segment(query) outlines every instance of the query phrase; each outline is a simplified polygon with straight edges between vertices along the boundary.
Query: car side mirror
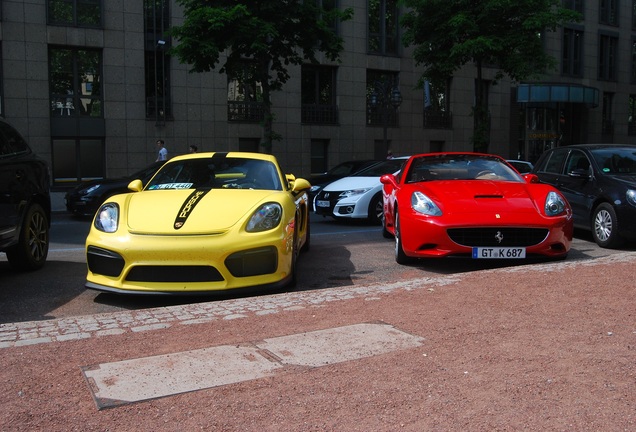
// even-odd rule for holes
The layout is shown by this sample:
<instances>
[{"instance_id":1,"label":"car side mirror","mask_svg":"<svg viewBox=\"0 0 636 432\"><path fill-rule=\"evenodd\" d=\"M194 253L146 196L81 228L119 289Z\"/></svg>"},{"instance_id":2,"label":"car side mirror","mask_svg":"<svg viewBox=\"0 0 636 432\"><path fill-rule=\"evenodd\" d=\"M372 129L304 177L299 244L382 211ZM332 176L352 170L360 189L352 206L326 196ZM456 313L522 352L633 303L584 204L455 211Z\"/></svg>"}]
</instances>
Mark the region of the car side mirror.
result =
<instances>
[{"instance_id":1,"label":"car side mirror","mask_svg":"<svg viewBox=\"0 0 636 432\"><path fill-rule=\"evenodd\" d=\"M311 184L305 179L301 178L297 178L290 183L291 185L292 191L297 192L311 188Z\"/></svg>"},{"instance_id":2,"label":"car side mirror","mask_svg":"<svg viewBox=\"0 0 636 432\"><path fill-rule=\"evenodd\" d=\"M540 183L539 177L535 174L524 174L523 177L527 183Z\"/></svg>"},{"instance_id":3,"label":"car side mirror","mask_svg":"<svg viewBox=\"0 0 636 432\"><path fill-rule=\"evenodd\" d=\"M143 184L141 180L137 179L132 181L128 184L128 189L134 192L140 192L143 188Z\"/></svg>"},{"instance_id":4,"label":"car side mirror","mask_svg":"<svg viewBox=\"0 0 636 432\"><path fill-rule=\"evenodd\" d=\"M568 173L568 176L575 178L588 178L590 177L588 169L584 169L578 168L580 169L575 169Z\"/></svg>"},{"instance_id":5,"label":"car side mirror","mask_svg":"<svg viewBox=\"0 0 636 432\"><path fill-rule=\"evenodd\" d=\"M383 185L384 184L392 185L393 187L397 187L397 181L394 175L392 174L385 174L380 177L380 181Z\"/></svg>"}]
</instances>

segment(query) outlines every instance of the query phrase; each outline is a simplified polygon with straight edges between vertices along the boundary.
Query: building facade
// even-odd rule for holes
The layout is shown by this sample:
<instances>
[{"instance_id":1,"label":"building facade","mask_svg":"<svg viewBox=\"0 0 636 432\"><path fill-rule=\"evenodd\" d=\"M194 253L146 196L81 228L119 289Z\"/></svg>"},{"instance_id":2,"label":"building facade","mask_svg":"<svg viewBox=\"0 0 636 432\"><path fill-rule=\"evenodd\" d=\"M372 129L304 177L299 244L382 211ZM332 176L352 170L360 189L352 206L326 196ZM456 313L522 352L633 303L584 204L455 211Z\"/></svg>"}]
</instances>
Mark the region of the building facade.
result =
<instances>
[{"instance_id":1,"label":"building facade","mask_svg":"<svg viewBox=\"0 0 636 432\"><path fill-rule=\"evenodd\" d=\"M166 53L173 41L166 37L165 29L182 23L182 12L174 0L1 0L0 23L0 113L23 133L37 153L50 161L54 188L64 189L86 179L126 175L156 160L156 139L164 139L170 156L187 153L192 143L202 151L262 150L260 85L251 78L249 63L242 74L230 77L217 72L189 73L188 67ZM475 68L469 64L458 71L443 90L417 85L422 73L400 41L398 0L339 0L339 8L353 7L354 17L336 28L345 41L340 61L290 68L291 78L280 92L273 93L274 131L283 137L271 149L286 170L302 177L323 171L340 162L352 159L384 158L389 149L397 156L430 151L463 151L472 149L473 119L471 114L475 93ZM544 35L546 49L557 59L559 67L537 82L493 81L496 70L487 70L490 123L490 152L509 158L535 160L546 147L584 142L636 142L636 19L632 0L567 0L564 5L581 11L585 20Z\"/></svg>"}]
</instances>

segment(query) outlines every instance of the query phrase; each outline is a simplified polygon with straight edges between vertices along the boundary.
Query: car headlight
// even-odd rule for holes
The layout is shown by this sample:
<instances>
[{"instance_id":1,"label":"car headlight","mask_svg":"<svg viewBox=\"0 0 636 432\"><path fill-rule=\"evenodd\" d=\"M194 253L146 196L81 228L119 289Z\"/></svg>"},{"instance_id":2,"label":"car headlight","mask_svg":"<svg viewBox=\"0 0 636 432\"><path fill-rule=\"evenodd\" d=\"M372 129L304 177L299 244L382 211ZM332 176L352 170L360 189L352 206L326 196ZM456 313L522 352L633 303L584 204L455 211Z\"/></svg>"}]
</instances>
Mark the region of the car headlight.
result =
<instances>
[{"instance_id":1,"label":"car headlight","mask_svg":"<svg viewBox=\"0 0 636 432\"><path fill-rule=\"evenodd\" d=\"M282 207L276 203L266 203L257 209L253 214L247 224L246 231L249 232L259 232L273 229L279 225L282 217Z\"/></svg>"},{"instance_id":2,"label":"car headlight","mask_svg":"<svg viewBox=\"0 0 636 432\"><path fill-rule=\"evenodd\" d=\"M318 191L320 188L320 186L315 185L310 187L310 192L313 192L311 193Z\"/></svg>"},{"instance_id":3,"label":"car headlight","mask_svg":"<svg viewBox=\"0 0 636 432\"><path fill-rule=\"evenodd\" d=\"M361 195L369 191L372 188L361 188L363 189L358 189L343 191L345 192L340 193L339 197L344 198L352 197L354 196Z\"/></svg>"},{"instance_id":4,"label":"car headlight","mask_svg":"<svg viewBox=\"0 0 636 432\"><path fill-rule=\"evenodd\" d=\"M441 216L442 212L440 208L428 197L422 193L417 191L412 194L411 199L411 205L414 210L419 213L430 216Z\"/></svg>"},{"instance_id":5,"label":"car headlight","mask_svg":"<svg viewBox=\"0 0 636 432\"><path fill-rule=\"evenodd\" d=\"M627 202L632 205L635 206L636 206L636 190L635 190L629 189L626 194Z\"/></svg>"},{"instance_id":6,"label":"car headlight","mask_svg":"<svg viewBox=\"0 0 636 432\"><path fill-rule=\"evenodd\" d=\"M119 213L119 206L115 203L108 203L101 206L97 213L97 215L95 218L94 225L97 230L102 231L108 233L112 233L116 231L118 227Z\"/></svg>"},{"instance_id":7,"label":"car headlight","mask_svg":"<svg viewBox=\"0 0 636 432\"><path fill-rule=\"evenodd\" d=\"M545 212L547 216L556 216L561 214L565 211L566 205L565 200L556 192L553 191L548 193L545 203Z\"/></svg>"},{"instance_id":8,"label":"car headlight","mask_svg":"<svg viewBox=\"0 0 636 432\"><path fill-rule=\"evenodd\" d=\"M95 185L91 186L86 189L80 191L80 194L83 195L87 195L93 192L98 189L101 185Z\"/></svg>"}]
</instances>

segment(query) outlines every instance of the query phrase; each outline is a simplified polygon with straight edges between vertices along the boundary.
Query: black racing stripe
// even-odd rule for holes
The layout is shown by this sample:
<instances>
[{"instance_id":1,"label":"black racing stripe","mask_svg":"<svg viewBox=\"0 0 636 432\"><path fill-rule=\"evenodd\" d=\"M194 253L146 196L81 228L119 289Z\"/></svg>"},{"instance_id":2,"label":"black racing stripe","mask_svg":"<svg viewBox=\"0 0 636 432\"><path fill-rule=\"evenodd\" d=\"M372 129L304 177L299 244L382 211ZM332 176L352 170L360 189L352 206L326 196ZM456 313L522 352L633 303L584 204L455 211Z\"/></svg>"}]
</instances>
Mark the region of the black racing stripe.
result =
<instances>
[{"instance_id":1,"label":"black racing stripe","mask_svg":"<svg viewBox=\"0 0 636 432\"><path fill-rule=\"evenodd\" d=\"M215 163L217 163L221 162L227 157L228 153L229 152L217 152L213 154L212 159Z\"/></svg>"},{"instance_id":2,"label":"black racing stripe","mask_svg":"<svg viewBox=\"0 0 636 432\"><path fill-rule=\"evenodd\" d=\"M196 206L202 199L210 190L208 187L204 189L195 189L187 198L184 202L179 211L175 220L174 225L174 229L177 230L181 228L185 223L187 219L192 212Z\"/></svg>"}]
</instances>

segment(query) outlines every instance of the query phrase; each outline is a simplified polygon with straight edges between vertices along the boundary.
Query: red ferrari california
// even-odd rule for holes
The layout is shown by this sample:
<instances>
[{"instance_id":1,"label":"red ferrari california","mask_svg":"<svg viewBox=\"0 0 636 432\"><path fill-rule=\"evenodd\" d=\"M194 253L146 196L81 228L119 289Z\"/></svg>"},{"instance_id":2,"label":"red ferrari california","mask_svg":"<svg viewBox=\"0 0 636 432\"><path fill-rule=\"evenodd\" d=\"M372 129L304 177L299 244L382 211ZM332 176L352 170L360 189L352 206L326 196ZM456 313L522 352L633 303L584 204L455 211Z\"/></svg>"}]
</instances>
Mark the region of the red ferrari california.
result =
<instances>
[{"instance_id":1,"label":"red ferrari california","mask_svg":"<svg viewBox=\"0 0 636 432\"><path fill-rule=\"evenodd\" d=\"M436 258L450 256L466 256L478 259L522 259L536 255L552 258L565 258L570 248L573 232L572 211L566 199L554 187L540 183L534 174L522 176L501 157L487 154L450 152L413 155L406 163L398 175L387 174L380 178L383 184L384 236L395 238L395 260L401 264L407 264L415 258Z\"/></svg>"}]
</instances>

